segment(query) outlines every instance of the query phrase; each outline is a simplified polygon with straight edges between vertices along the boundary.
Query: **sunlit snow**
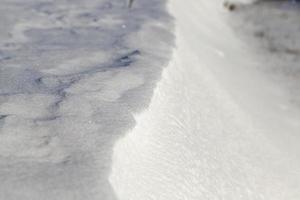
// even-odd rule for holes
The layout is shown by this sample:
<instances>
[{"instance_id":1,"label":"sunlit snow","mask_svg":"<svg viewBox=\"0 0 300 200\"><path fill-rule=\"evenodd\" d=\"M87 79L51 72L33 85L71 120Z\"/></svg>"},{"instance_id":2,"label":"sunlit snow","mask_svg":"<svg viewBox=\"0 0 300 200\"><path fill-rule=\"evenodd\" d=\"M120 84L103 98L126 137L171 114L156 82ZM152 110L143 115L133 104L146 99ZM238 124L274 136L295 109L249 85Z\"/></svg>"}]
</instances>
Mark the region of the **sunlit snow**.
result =
<instances>
[{"instance_id":1,"label":"sunlit snow","mask_svg":"<svg viewBox=\"0 0 300 200\"><path fill-rule=\"evenodd\" d=\"M274 1L232 0L227 3L234 5L234 9L227 9L222 0L27 0L0 0L0 200L222 200L300 200L300 137L299 58L300 54L299 31L299 8L294 1Z\"/></svg>"}]
</instances>

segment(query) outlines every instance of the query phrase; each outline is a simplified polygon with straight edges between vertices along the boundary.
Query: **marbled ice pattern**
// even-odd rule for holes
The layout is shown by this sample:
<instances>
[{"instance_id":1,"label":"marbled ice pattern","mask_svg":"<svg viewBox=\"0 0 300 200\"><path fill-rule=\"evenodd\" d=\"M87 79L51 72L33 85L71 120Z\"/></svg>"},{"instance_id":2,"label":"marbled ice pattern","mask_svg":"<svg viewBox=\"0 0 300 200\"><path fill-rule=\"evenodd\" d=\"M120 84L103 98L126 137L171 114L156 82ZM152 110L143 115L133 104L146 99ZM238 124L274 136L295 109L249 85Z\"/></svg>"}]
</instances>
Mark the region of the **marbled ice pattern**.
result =
<instances>
[{"instance_id":1,"label":"marbled ice pattern","mask_svg":"<svg viewBox=\"0 0 300 200\"><path fill-rule=\"evenodd\" d=\"M0 0L0 169L0 200L23 199L27 200L84 199L88 200L97 199L105 200L116 198L108 180L111 164L111 153L114 142L135 124L133 114L144 108L150 100L153 88L170 56L173 44L173 23L165 8L165 1L157 0L139 0L129 10L125 0L8 0Z\"/></svg>"}]
</instances>

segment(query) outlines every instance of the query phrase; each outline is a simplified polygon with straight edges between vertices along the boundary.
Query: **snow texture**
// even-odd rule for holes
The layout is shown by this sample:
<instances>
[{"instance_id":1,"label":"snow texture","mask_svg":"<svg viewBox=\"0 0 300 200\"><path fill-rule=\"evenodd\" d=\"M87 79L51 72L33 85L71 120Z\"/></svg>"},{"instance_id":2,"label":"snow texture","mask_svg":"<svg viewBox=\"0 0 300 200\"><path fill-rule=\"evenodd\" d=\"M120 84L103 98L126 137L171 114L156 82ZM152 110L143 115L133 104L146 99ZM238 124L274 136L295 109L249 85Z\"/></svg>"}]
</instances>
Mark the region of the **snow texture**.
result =
<instances>
[{"instance_id":1,"label":"snow texture","mask_svg":"<svg viewBox=\"0 0 300 200\"><path fill-rule=\"evenodd\" d=\"M111 180L112 184L120 200L210 200L300 200L300 194L300 150L299 146L300 136L300 115L299 106L289 99L299 95L292 95L283 82L294 83L293 79L287 77L279 82L271 78L274 73L274 55L259 55L265 50L255 51L254 40L245 40L228 24L234 21L250 35L255 29L245 27L252 23L244 20L248 18L257 20L255 24L266 28L269 33L281 35L284 31L272 27L278 19L273 14L285 12L277 9L271 11L268 18L268 6L259 10L245 7L241 14L237 15L223 8L222 1L195 0L170 0L169 5L170 12L175 16L176 28L176 48L170 63L163 73L162 79L155 90L150 106L146 111L136 116L137 123L134 129L117 142L114 151ZM290 24L285 24L287 30L295 29ZM292 55L281 54L281 60ZM294 39L299 42L299 30ZM287 44L279 37L279 43ZM288 65L288 60L280 62ZM236 10L240 9L241 3Z\"/></svg>"},{"instance_id":2,"label":"snow texture","mask_svg":"<svg viewBox=\"0 0 300 200\"><path fill-rule=\"evenodd\" d=\"M154 87L169 59L173 45L173 22L165 7L165 1L157 0L139 0L129 9L126 0L0 0L0 145L0 200L65 200L100 199L104 200L117 199L108 180L111 164L112 148L116 140L135 124L133 114L139 112L148 105Z\"/></svg>"}]
</instances>

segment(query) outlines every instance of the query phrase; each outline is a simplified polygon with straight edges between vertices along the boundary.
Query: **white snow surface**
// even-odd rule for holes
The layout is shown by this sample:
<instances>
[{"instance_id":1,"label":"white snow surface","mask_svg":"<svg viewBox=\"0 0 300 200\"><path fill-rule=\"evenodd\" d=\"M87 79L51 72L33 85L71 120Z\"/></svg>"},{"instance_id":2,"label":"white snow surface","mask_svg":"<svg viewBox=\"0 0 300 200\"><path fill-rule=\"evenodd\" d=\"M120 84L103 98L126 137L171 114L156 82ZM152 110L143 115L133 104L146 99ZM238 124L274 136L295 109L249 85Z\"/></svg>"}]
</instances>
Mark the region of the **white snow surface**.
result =
<instances>
[{"instance_id":1,"label":"white snow surface","mask_svg":"<svg viewBox=\"0 0 300 200\"><path fill-rule=\"evenodd\" d=\"M300 151L299 147L300 119L299 107L289 100L289 91L279 82L274 81L258 69L267 63L262 63L246 43L238 39L232 30L227 24L228 14L222 7L222 1L192 0L169 0L169 9L176 21L176 47L168 67L164 70L162 78L155 90L154 95L149 106L146 111L135 116L136 126L117 142L114 149L112 169L110 181L120 200L197 200L201 199L218 200L296 200L300 199Z\"/></svg>"}]
</instances>

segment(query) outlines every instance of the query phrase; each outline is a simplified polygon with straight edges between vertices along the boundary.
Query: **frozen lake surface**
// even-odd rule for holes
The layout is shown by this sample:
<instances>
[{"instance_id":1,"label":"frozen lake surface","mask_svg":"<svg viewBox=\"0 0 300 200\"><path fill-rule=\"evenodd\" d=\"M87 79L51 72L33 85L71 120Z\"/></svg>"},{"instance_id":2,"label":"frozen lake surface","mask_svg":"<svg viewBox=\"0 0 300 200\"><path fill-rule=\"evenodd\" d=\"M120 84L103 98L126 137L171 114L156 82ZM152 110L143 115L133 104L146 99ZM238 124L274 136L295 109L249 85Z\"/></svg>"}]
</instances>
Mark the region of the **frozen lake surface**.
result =
<instances>
[{"instance_id":1,"label":"frozen lake surface","mask_svg":"<svg viewBox=\"0 0 300 200\"><path fill-rule=\"evenodd\" d=\"M146 106L150 100L154 87L169 59L173 44L173 22L165 7L165 1L157 0L140 0L132 9L128 9L126 0L90 0L86 1L76 0L0 0L0 15L0 156L0 199L7 200L24 199L29 200L48 200L116 199L108 180L111 164L112 147L115 141L135 124L133 115Z\"/></svg>"}]
</instances>

